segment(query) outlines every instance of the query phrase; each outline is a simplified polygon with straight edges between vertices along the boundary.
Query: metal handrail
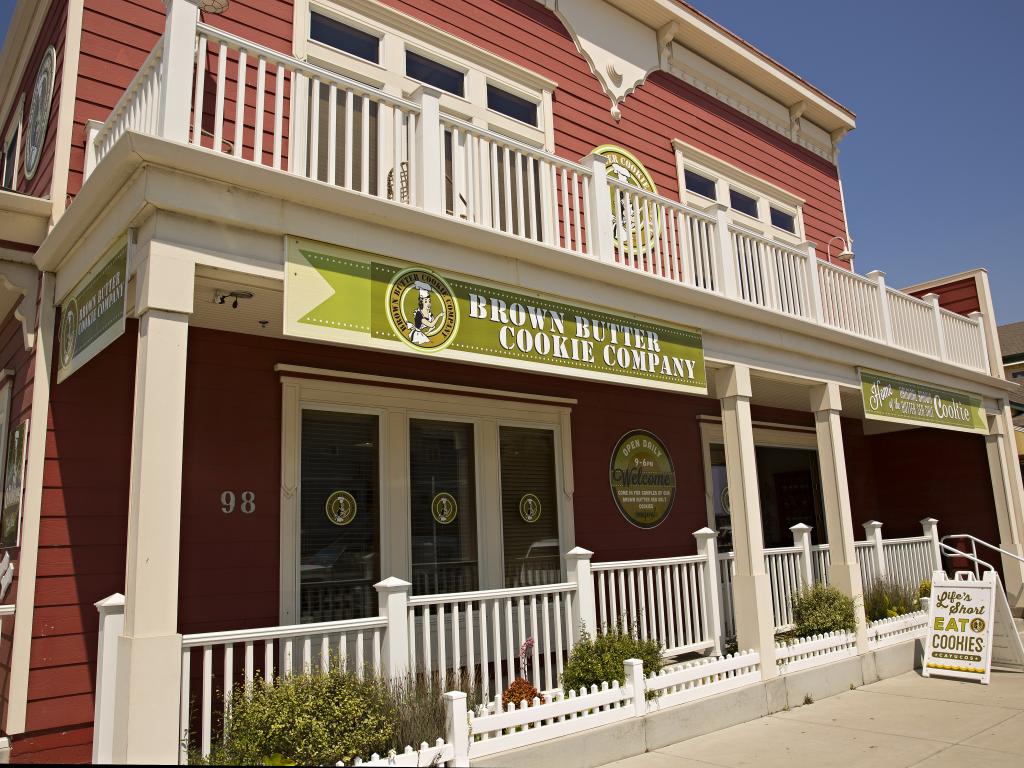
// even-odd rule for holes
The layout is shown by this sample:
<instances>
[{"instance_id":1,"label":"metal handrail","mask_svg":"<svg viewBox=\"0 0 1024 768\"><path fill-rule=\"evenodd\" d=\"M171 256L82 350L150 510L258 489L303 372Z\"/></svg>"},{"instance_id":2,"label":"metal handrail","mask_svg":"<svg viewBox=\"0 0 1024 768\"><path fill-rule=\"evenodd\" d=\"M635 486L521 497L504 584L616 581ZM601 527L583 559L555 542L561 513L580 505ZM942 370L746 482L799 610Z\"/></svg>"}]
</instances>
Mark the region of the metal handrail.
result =
<instances>
[{"instance_id":1,"label":"metal handrail","mask_svg":"<svg viewBox=\"0 0 1024 768\"><path fill-rule=\"evenodd\" d=\"M980 577L979 564L990 570L995 570L993 566L977 556L977 545L981 545L991 550L1010 557L1024 563L1024 557L1015 554L969 534L950 534L940 538L939 545L944 554L966 558L975 564L975 575ZM971 542L971 552L969 553L959 550L945 542L949 539L965 539Z\"/></svg>"}]
</instances>

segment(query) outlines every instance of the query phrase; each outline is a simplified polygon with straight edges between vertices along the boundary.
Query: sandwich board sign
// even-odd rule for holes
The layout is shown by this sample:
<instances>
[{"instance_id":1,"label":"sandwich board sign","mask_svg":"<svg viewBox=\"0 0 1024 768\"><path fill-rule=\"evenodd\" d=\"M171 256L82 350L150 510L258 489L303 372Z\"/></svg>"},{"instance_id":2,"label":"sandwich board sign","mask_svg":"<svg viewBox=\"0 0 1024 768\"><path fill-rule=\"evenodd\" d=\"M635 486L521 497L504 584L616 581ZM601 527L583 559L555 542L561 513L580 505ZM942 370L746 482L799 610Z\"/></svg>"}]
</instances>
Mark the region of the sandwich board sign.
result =
<instances>
[{"instance_id":1,"label":"sandwich board sign","mask_svg":"<svg viewBox=\"0 0 1024 768\"><path fill-rule=\"evenodd\" d=\"M987 571L982 580L977 580L971 572L959 572L950 580L943 572L937 571L933 575L926 642L922 672L923 676L941 676L989 683L992 667L1024 672L1024 647L1016 631L1002 583L994 571Z\"/></svg>"}]
</instances>

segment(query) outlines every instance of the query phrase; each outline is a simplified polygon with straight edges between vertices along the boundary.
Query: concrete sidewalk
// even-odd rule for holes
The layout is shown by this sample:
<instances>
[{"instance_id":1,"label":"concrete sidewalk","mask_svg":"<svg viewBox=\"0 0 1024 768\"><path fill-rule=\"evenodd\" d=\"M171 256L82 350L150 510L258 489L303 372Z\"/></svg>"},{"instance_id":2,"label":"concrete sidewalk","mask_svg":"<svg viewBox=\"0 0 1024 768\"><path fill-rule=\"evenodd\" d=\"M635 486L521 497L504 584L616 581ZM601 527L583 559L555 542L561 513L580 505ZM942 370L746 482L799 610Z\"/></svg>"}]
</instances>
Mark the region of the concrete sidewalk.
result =
<instances>
[{"instance_id":1,"label":"concrete sidewalk","mask_svg":"<svg viewBox=\"0 0 1024 768\"><path fill-rule=\"evenodd\" d=\"M915 671L865 686L813 703L681 742L628 759L609 764L604 768L711 768L749 766L791 768L802 766L853 768L859 766L904 768L911 766L971 768L1024 768L1024 674L994 673L990 686L937 678L924 679Z\"/></svg>"}]
</instances>

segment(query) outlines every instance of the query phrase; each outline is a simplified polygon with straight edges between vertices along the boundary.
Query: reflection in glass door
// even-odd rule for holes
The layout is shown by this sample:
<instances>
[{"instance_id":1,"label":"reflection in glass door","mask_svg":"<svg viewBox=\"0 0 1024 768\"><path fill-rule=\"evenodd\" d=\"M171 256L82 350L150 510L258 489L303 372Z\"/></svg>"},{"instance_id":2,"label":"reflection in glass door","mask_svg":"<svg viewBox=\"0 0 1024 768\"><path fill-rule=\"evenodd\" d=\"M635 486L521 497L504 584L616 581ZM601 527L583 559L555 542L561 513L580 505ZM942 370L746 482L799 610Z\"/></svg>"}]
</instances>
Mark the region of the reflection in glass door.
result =
<instances>
[{"instance_id":1,"label":"reflection in glass door","mask_svg":"<svg viewBox=\"0 0 1024 768\"><path fill-rule=\"evenodd\" d=\"M412 578L413 594L432 594L477 590L478 586L474 426L469 423L411 419L409 423Z\"/></svg>"},{"instance_id":2,"label":"reflection in glass door","mask_svg":"<svg viewBox=\"0 0 1024 768\"><path fill-rule=\"evenodd\" d=\"M377 613L377 597L373 585L380 579L379 436L378 416L373 415L306 410L302 415L300 527L300 622L305 623L367 617Z\"/></svg>"},{"instance_id":3,"label":"reflection in glass door","mask_svg":"<svg viewBox=\"0 0 1024 768\"><path fill-rule=\"evenodd\" d=\"M501 471L501 501L503 528L504 587L532 586L559 582L561 574L558 523L558 508L553 431L544 429L509 427L501 427L499 432Z\"/></svg>"}]
</instances>

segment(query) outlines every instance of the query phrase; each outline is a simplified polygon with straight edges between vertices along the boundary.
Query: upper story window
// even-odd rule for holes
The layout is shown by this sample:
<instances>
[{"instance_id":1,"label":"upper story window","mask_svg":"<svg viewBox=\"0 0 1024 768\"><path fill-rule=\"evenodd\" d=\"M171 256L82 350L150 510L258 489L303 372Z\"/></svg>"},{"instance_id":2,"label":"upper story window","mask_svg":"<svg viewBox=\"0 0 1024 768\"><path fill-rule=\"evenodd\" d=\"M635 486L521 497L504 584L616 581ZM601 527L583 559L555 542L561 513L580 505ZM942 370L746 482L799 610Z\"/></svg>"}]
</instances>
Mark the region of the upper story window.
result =
<instances>
[{"instance_id":1,"label":"upper story window","mask_svg":"<svg viewBox=\"0 0 1024 768\"><path fill-rule=\"evenodd\" d=\"M0 158L0 189L15 190L17 186L17 175L20 152L20 143L22 132L22 123L24 98L23 96L14 114L3 143Z\"/></svg>"},{"instance_id":2,"label":"upper story window","mask_svg":"<svg viewBox=\"0 0 1024 768\"><path fill-rule=\"evenodd\" d=\"M375 64L379 63L380 40L377 36L343 23L335 19L312 11L310 18L310 27L309 34L311 39L326 45Z\"/></svg>"},{"instance_id":3,"label":"upper story window","mask_svg":"<svg viewBox=\"0 0 1024 768\"><path fill-rule=\"evenodd\" d=\"M532 126L538 126L538 104L528 99L517 96L492 84L487 84L487 104L488 108Z\"/></svg>"},{"instance_id":4,"label":"upper story window","mask_svg":"<svg viewBox=\"0 0 1024 768\"><path fill-rule=\"evenodd\" d=\"M802 209L804 201L791 193L765 180L752 175L729 163L676 139L673 143L680 182L680 194L682 201L698 208L706 208L709 201L726 206L731 220L739 227L754 231L765 237L774 237L791 245L796 245L804 240Z\"/></svg>"},{"instance_id":5,"label":"upper story window","mask_svg":"<svg viewBox=\"0 0 1024 768\"><path fill-rule=\"evenodd\" d=\"M406 75L414 79L460 97L465 97L465 77L464 73L407 49L406 54Z\"/></svg>"}]
</instances>

